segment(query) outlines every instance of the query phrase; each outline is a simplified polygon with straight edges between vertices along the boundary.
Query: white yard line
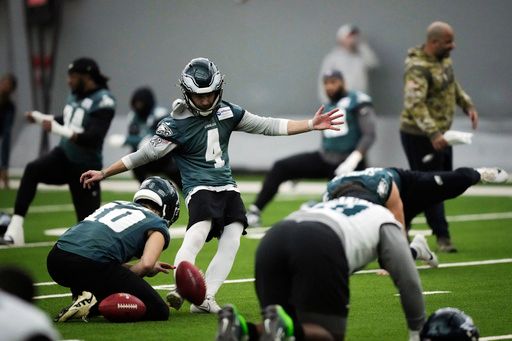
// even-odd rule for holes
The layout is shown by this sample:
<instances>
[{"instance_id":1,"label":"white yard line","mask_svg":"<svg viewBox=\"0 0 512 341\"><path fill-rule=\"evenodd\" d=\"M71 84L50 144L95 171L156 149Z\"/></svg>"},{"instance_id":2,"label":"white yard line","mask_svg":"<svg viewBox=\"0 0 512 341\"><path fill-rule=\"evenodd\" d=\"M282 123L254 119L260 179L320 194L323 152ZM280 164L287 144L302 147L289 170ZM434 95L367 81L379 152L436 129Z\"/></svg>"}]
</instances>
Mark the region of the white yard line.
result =
<instances>
[{"instance_id":1,"label":"white yard line","mask_svg":"<svg viewBox=\"0 0 512 341\"><path fill-rule=\"evenodd\" d=\"M512 334L508 334L508 335L495 336L481 337L478 339L481 341L486 341L503 340L512 340Z\"/></svg>"},{"instance_id":2,"label":"white yard line","mask_svg":"<svg viewBox=\"0 0 512 341\"><path fill-rule=\"evenodd\" d=\"M499 264L512 263L512 258L505 258L503 259L487 260L479 261L463 262L459 262L440 264L438 268L464 267L471 266L488 265ZM243 279L239 279L227 280L223 283L227 284L250 283L256 280L253 278L247 278ZM51 298L66 297L71 295L69 294L56 294L52 295L37 296L33 299L42 299ZM157 290L169 290L175 285L169 284L169 285L166 284L162 285L152 286ZM378 269L371 269L367 270L362 270L355 273L356 275L365 274L373 274L380 270ZM35 286L49 286L58 285L54 282L40 282L35 284ZM443 291L436 292L432 291L423 293L426 295L437 293L450 293ZM426 269L430 269L430 267L425 265L426 266L418 266L417 269L422 270Z\"/></svg>"},{"instance_id":3,"label":"white yard line","mask_svg":"<svg viewBox=\"0 0 512 341\"><path fill-rule=\"evenodd\" d=\"M325 190L327 184L320 182L296 182L287 181L280 186L279 190L279 194L292 195L315 195L320 197ZM512 186L493 186L478 185L469 188L463 195L476 196L512 196ZM124 192L133 193L139 188L139 183L134 180L106 180L101 183L102 190L117 192ZM259 192L262 185L262 181L240 181L236 183L242 193L250 193L255 194ZM37 188L43 190L62 191L69 191L68 186L62 186L39 184ZM13 189L18 189L20 180L12 180L11 185Z\"/></svg>"},{"instance_id":4,"label":"white yard line","mask_svg":"<svg viewBox=\"0 0 512 341\"><path fill-rule=\"evenodd\" d=\"M512 219L512 212L495 212L493 213L469 214L447 216L448 222L486 221L491 220L508 219ZM261 227L257 228L248 228L246 238L253 239L261 239L269 227ZM53 245L55 242L39 242L37 243L28 243L22 246L4 246L0 245L0 250L11 248L22 248L45 247ZM183 238L187 227L181 226L177 226L170 229L171 237L175 239ZM54 228L45 230L45 235L52 236L59 236L67 230L67 228L64 227L60 228ZM419 234L430 235L432 231L424 230L426 231L411 230L411 235ZM413 224L425 224L426 222L425 217L418 217L413 220ZM57 206L66 206L64 205L54 205Z\"/></svg>"}]
</instances>

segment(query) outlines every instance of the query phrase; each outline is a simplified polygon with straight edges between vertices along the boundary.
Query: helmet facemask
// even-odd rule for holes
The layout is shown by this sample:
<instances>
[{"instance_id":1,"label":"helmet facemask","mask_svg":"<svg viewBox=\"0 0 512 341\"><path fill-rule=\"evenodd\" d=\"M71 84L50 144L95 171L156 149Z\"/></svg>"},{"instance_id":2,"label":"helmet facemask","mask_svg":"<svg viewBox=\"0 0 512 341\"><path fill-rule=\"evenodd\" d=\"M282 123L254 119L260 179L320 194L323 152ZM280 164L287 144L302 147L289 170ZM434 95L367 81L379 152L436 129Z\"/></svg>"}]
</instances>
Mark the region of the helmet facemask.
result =
<instances>
[{"instance_id":1,"label":"helmet facemask","mask_svg":"<svg viewBox=\"0 0 512 341\"><path fill-rule=\"evenodd\" d=\"M180 87L185 101L190 111L197 116L207 116L213 113L218 107L222 98L223 86L223 81L224 77L217 68L214 63L205 58L195 58L183 69L180 79ZM191 98L191 94L207 94L210 93L214 93L215 97L211 105L207 109L198 108Z\"/></svg>"}]
</instances>

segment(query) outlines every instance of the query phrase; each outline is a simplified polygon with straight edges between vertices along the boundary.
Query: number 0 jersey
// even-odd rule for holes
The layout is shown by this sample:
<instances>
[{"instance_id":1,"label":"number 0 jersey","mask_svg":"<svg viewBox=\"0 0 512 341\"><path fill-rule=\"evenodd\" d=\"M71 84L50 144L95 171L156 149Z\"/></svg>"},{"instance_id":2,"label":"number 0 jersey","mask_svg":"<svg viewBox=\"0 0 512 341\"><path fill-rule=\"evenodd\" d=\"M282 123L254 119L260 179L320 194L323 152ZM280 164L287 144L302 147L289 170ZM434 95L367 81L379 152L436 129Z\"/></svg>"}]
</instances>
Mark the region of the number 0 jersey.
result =
<instances>
[{"instance_id":1,"label":"number 0 jersey","mask_svg":"<svg viewBox=\"0 0 512 341\"><path fill-rule=\"evenodd\" d=\"M56 241L59 249L72 253L100 262L126 263L134 257L140 258L144 250L149 231L157 231L163 234L165 241L164 250L169 246L170 236L166 221L147 208L133 202L115 201L99 208L95 212L67 231Z\"/></svg>"},{"instance_id":2,"label":"number 0 jersey","mask_svg":"<svg viewBox=\"0 0 512 341\"><path fill-rule=\"evenodd\" d=\"M105 109L115 110L115 100L108 89L99 89L83 98L78 98L73 93L69 96L63 111L63 125L72 129L75 133L80 134L87 130L88 126L91 121L91 114L100 110ZM67 138L62 138L59 145L64 151L68 159L74 163L80 164L93 169L98 169L102 167L102 143L98 143L95 147L88 147L79 145L75 142L71 141Z\"/></svg>"},{"instance_id":3,"label":"number 0 jersey","mask_svg":"<svg viewBox=\"0 0 512 341\"><path fill-rule=\"evenodd\" d=\"M344 114L343 120L344 124L338 126L339 130L322 130L322 151L329 153L348 154L355 150L362 135L362 133L358 123L358 115L361 115L361 109L368 106L372 106L371 98L367 95L361 92L353 91L349 91L346 96L342 98L335 104L326 104L325 108L325 112L338 108L340 109L340 113Z\"/></svg>"}]
</instances>

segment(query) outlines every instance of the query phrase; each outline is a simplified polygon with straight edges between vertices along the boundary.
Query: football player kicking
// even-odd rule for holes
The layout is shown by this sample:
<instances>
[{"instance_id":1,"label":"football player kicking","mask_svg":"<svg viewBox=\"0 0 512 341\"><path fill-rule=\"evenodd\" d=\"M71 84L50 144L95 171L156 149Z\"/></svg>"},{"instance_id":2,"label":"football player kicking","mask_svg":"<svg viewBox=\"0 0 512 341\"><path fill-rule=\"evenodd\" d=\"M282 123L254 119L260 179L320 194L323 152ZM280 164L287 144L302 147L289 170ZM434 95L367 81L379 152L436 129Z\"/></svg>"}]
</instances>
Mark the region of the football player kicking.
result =
<instances>
[{"instance_id":1,"label":"football player kicking","mask_svg":"<svg viewBox=\"0 0 512 341\"><path fill-rule=\"evenodd\" d=\"M370 197L367 190L359 186L351 186L350 195L334 198L327 202L300 209L272 227L261 241L256 253L255 268L255 287L260 306L263 312L263 323L259 325L248 323L233 305L227 305L219 313L218 340L293 340L313 339L318 340L344 340L349 304L349 276L378 258L380 265L389 272L400 294L400 299L409 330L409 340L419 340L419 333L425 321L425 309L420 278L412 258L400 223L388 209L360 198Z\"/></svg>"},{"instance_id":2,"label":"football player kicking","mask_svg":"<svg viewBox=\"0 0 512 341\"><path fill-rule=\"evenodd\" d=\"M162 251L168 247L170 241L169 226L179 217L179 198L176 190L170 182L160 177L150 177L143 182L133 198L133 202L115 201L101 207L78 224L67 231L61 236L47 257L47 266L50 276L60 285L71 288L72 294L75 300L70 306L63 309L55 319L56 322L63 322L71 318L86 318L94 305L113 293L128 293L140 299L146 306L145 320L167 320L169 316L169 308L163 299L142 277L152 277L160 272L167 273L174 267L158 260ZM126 264L134 257L141 258L134 265Z\"/></svg>"},{"instance_id":3,"label":"football player kicking","mask_svg":"<svg viewBox=\"0 0 512 341\"><path fill-rule=\"evenodd\" d=\"M367 189L373 201L388 208L403 225L409 230L413 218L432 205L460 196L470 187L480 182L487 183L502 183L508 180L507 172L499 168L475 168L462 167L452 171L437 171L433 172L413 171L396 168L371 168L361 171L357 171L336 177L327 183L327 190L324 196L324 201L333 199L333 193L338 192L345 186L355 183ZM417 235L410 246L418 245L418 252L412 250L414 258L424 259L429 254L421 251L427 245L423 236ZM457 252L453 247L449 252ZM444 251L441 244L439 250Z\"/></svg>"},{"instance_id":4,"label":"football player kicking","mask_svg":"<svg viewBox=\"0 0 512 341\"><path fill-rule=\"evenodd\" d=\"M196 58L189 62L182 72L179 82L184 98L174 102L171 116L161 121L153 138L137 151L124 157L102 171L92 170L81 175L81 182L87 187L110 176L142 165L162 157L172 152L182 177L183 190L189 213L189 222L183 243L176 256L175 266L184 260L194 263L197 255L207 241L215 237L219 239L218 248L206 271L207 295L206 300L199 306L191 305L190 312L217 312L221 309L216 302L214 296L230 272L240 244L240 238L247 226L244 206L236 184L232 176L228 153L228 143L232 131L244 131L249 133L269 135L292 135L315 130L339 130L337 118L343 116L334 109L324 114L321 106L312 119L299 121L265 117L255 115L236 105L222 100L223 77L213 62L205 58ZM168 300L172 307L179 309L183 301L175 291L169 293Z\"/></svg>"}]
</instances>

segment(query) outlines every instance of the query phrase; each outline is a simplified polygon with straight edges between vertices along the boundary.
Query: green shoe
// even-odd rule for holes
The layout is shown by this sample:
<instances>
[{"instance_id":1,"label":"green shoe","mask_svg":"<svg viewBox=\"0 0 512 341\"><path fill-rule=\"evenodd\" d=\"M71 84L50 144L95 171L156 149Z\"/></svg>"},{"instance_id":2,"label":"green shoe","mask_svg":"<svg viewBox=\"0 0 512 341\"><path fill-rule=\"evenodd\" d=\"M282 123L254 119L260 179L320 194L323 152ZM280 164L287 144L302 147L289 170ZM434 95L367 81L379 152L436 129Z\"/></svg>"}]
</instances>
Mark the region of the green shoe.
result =
<instances>
[{"instance_id":1,"label":"green shoe","mask_svg":"<svg viewBox=\"0 0 512 341\"><path fill-rule=\"evenodd\" d=\"M248 330L247 324L245 318L239 313L237 309L234 305L228 304L221 309L218 313L218 329L216 339L218 341L245 341L249 339Z\"/></svg>"},{"instance_id":2,"label":"green shoe","mask_svg":"<svg viewBox=\"0 0 512 341\"><path fill-rule=\"evenodd\" d=\"M264 330L263 334L260 339L260 341L269 341L282 340L291 341L295 340L294 333L294 325L292 319L280 305L270 305L265 308L263 312L263 324Z\"/></svg>"}]
</instances>

